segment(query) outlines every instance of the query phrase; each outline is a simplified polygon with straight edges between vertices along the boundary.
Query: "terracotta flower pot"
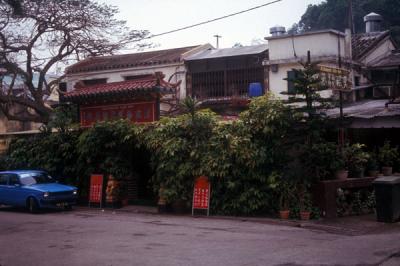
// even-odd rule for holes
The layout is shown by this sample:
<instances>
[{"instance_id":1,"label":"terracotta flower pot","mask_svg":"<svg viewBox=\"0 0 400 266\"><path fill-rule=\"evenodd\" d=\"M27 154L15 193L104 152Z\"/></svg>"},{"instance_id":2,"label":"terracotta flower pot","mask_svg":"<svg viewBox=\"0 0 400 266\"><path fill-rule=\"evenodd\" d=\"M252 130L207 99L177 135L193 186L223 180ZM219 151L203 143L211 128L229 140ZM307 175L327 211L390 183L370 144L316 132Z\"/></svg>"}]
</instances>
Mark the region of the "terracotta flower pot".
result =
<instances>
[{"instance_id":1,"label":"terracotta flower pot","mask_svg":"<svg viewBox=\"0 0 400 266\"><path fill-rule=\"evenodd\" d=\"M290 211L288 210L281 210L279 211L280 219L289 219L289 217Z\"/></svg>"},{"instance_id":2,"label":"terracotta flower pot","mask_svg":"<svg viewBox=\"0 0 400 266\"><path fill-rule=\"evenodd\" d=\"M310 218L311 212L309 211L300 211L300 219L303 220L310 220Z\"/></svg>"},{"instance_id":3,"label":"terracotta flower pot","mask_svg":"<svg viewBox=\"0 0 400 266\"><path fill-rule=\"evenodd\" d=\"M335 175L336 179L341 180L346 180L348 177L348 171L346 170L339 170L337 171L336 171Z\"/></svg>"},{"instance_id":4,"label":"terracotta flower pot","mask_svg":"<svg viewBox=\"0 0 400 266\"><path fill-rule=\"evenodd\" d=\"M371 170L369 171L368 172L368 176L371 177L377 177L379 173L377 170Z\"/></svg>"},{"instance_id":5,"label":"terracotta flower pot","mask_svg":"<svg viewBox=\"0 0 400 266\"><path fill-rule=\"evenodd\" d=\"M392 167L389 167L385 166L387 167L382 167L382 172L384 176L391 176L393 171Z\"/></svg>"}]
</instances>

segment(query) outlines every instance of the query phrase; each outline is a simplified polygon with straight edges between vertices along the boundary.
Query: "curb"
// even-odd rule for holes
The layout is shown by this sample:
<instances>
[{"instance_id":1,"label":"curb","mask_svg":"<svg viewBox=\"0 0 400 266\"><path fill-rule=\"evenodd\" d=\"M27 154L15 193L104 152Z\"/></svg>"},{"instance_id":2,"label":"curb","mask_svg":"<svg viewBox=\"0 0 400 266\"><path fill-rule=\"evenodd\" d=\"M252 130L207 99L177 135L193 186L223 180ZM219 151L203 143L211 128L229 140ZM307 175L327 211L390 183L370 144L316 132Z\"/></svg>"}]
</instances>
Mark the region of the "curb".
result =
<instances>
[{"instance_id":1,"label":"curb","mask_svg":"<svg viewBox=\"0 0 400 266\"><path fill-rule=\"evenodd\" d=\"M166 217L181 217L201 219L227 220L234 221L249 222L263 224L292 227L306 229L310 230L321 231L327 233L338 235L349 236L356 236L370 234L371 232L364 231L363 228L358 229L343 225L338 225L338 226L319 223L325 219L317 220L310 220L306 221L298 220L282 220L277 218L261 217L252 217L230 216L193 216L189 214L157 213L159 212L155 210L137 209L126 209L122 208L118 209L110 209L90 208L86 206L77 206L75 210L82 211L90 211L94 212L99 211L109 213L141 214L152 215L158 215Z\"/></svg>"}]
</instances>

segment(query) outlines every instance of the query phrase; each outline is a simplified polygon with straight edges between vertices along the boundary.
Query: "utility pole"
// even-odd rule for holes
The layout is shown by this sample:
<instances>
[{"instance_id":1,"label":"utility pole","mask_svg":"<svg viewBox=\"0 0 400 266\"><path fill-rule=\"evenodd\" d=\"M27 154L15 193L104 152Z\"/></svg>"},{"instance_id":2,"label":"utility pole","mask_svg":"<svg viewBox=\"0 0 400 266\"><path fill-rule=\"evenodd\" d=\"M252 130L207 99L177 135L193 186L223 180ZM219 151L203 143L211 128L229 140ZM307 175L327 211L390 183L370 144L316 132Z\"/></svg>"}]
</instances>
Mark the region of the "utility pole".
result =
<instances>
[{"instance_id":1,"label":"utility pole","mask_svg":"<svg viewBox=\"0 0 400 266\"><path fill-rule=\"evenodd\" d=\"M219 46L219 38L222 38L222 36L217 34L216 35L212 36L216 38L216 47L218 50Z\"/></svg>"},{"instance_id":2,"label":"utility pole","mask_svg":"<svg viewBox=\"0 0 400 266\"><path fill-rule=\"evenodd\" d=\"M348 20L348 26L351 30L353 34L357 33L355 31L355 27L353 13L353 7L352 0L348 0L348 13L349 11Z\"/></svg>"}]
</instances>

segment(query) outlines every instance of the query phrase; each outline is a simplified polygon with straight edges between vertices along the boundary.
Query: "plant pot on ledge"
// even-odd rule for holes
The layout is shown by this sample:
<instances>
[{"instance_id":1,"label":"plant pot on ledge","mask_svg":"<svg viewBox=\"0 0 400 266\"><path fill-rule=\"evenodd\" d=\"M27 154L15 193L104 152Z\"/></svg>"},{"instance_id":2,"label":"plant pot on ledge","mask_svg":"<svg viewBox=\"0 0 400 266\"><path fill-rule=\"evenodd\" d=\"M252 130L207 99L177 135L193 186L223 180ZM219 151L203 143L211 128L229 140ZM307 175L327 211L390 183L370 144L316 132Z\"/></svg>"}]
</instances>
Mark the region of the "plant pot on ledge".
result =
<instances>
[{"instance_id":1,"label":"plant pot on ledge","mask_svg":"<svg viewBox=\"0 0 400 266\"><path fill-rule=\"evenodd\" d=\"M368 172L368 176L371 177L377 177L379 173L379 171L375 170L369 170Z\"/></svg>"},{"instance_id":2,"label":"plant pot on ledge","mask_svg":"<svg viewBox=\"0 0 400 266\"><path fill-rule=\"evenodd\" d=\"M337 170L335 174L336 179L339 180L346 180L348 177L348 171L346 170Z\"/></svg>"},{"instance_id":3,"label":"plant pot on ledge","mask_svg":"<svg viewBox=\"0 0 400 266\"><path fill-rule=\"evenodd\" d=\"M384 176L391 176L393 172L393 168L388 166L384 166L383 168L382 166L382 172Z\"/></svg>"},{"instance_id":4,"label":"plant pot on ledge","mask_svg":"<svg viewBox=\"0 0 400 266\"><path fill-rule=\"evenodd\" d=\"M303 220L310 220L311 212L309 211L300 211L300 219Z\"/></svg>"},{"instance_id":5,"label":"plant pot on ledge","mask_svg":"<svg viewBox=\"0 0 400 266\"><path fill-rule=\"evenodd\" d=\"M280 219L284 219L285 220L289 219L290 211L288 210L281 210L279 211Z\"/></svg>"}]
</instances>

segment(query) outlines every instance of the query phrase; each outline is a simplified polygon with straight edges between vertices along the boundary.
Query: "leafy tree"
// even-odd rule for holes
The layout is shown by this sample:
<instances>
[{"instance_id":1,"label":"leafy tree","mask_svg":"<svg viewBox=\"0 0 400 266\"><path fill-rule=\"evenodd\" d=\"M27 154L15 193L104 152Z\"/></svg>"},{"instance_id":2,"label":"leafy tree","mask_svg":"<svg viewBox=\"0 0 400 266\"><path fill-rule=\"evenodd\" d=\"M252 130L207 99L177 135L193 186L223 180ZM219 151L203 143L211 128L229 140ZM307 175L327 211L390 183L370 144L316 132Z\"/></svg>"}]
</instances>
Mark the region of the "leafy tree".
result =
<instances>
[{"instance_id":1,"label":"leafy tree","mask_svg":"<svg viewBox=\"0 0 400 266\"><path fill-rule=\"evenodd\" d=\"M109 55L130 44L139 40L148 35L147 31L128 30L125 21L118 20L114 17L118 12L118 8L104 4L100 4L90 0L75 1L67 0L23 0L19 1L6 1L9 3L13 2L21 7L23 12L19 16L15 15L15 5L6 5L3 0L0 9L0 80L0 108L9 120L28 121L48 124L52 108L45 103L45 99L52 93L62 76L55 80L48 80L48 73L59 63L64 63L70 60L90 56ZM15 112L12 106L16 104L22 106L29 111L22 114ZM22 82L25 90L16 90L21 87Z\"/></svg>"},{"instance_id":2,"label":"leafy tree","mask_svg":"<svg viewBox=\"0 0 400 266\"><path fill-rule=\"evenodd\" d=\"M317 111L328 108L333 101L332 97L322 97L321 93L330 89L323 84L318 65L318 62L307 62L302 62L298 63L303 67L299 69L291 69L294 73L294 77L284 79L293 84L293 90L286 92L281 93L287 95L288 95L288 103L293 104L294 108L299 112L303 112L307 114L309 118L314 118L312 117L323 115L323 113Z\"/></svg>"},{"instance_id":3,"label":"leafy tree","mask_svg":"<svg viewBox=\"0 0 400 266\"><path fill-rule=\"evenodd\" d=\"M349 27L349 0L328 0L316 5L309 5L306 11L299 22L292 27L292 31L297 32L312 31L331 28L342 31ZM363 19L363 17L371 12L376 12L383 16L384 19L383 26L387 29L393 30L393 34L397 39L399 36L400 18L398 15L400 12L400 1L396 0L352 0L353 18L353 22L357 33L365 32L365 25Z\"/></svg>"}]
</instances>

